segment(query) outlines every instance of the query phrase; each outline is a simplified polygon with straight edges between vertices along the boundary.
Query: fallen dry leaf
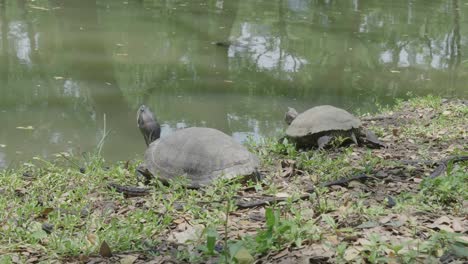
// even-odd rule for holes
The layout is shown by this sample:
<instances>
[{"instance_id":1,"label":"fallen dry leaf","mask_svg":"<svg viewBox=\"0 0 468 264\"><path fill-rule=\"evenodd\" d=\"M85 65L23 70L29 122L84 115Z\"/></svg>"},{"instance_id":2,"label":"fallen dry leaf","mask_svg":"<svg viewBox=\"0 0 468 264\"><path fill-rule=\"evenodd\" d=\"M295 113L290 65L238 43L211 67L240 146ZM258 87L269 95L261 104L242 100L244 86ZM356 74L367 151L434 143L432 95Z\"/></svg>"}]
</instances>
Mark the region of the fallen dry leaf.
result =
<instances>
[{"instance_id":1,"label":"fallen dry leaf","mask_svg":"<svg viewBox=\"0 0 468 264\"><path fill-rule=\"evenodd\" d=\"M127 255L125 256L120 259L120 263L123 264L133 264L138 258L138 257L131 255Z\"/></svg>"},{"instance_id":2,"label":"fallen dry leaf","mask_svg":"<svg viewBox=\"0 0 468 264\"><path fill-rule=\"evenodd\" d=\"M361 245L364 246L370 246L372 243L368 240L364 238L359 238L356 242L356 243Z\"/></svg>"},{"instance_id":3,"label":"fallen dry leaf","mask_svg":"<svg viewBox=\"0 0 468 264\"><path fill-rule=\"evenodd\" d=\"M379 226L379 223L375 221L367 221L369 222L365 222L355 227L358 228L365 229L369 228L373 228Z\"/></svg>"},{"instance_id":4,"label":"fallen dry leaf","mask_svg":"<svg viewBox=\"0 0 468 264\"><path fill-rule=\"evenodd\" d=\"M350 262L356 258L361 253L358 250L353 247L348 247L350 248L347 248L344 254L344 259L349 262Z\"/></svg>"},{"instance_id":5,"label":"fallen dry leaf","mask_svg":"<svg viewBox=\"0 0 468 264\"><path fill-rule=\"evenodd\" d=\"M327 236L326 239L328 241L333 245L335 246L339 244L341 242L337 239L339 238L335 235L330 235L332 236Z\"/></svg>"},{"instance_id":6,"label":"fallen dry leaf","mask_svg":"<svg viewBox=\"0 0 468 264\"><path fill-rule=\"evenodd\" d=\"M96 245L97 241L97 236L93 234L88 234L86 237L87 241L92 245Z\"/></svg>"},{"instance_id":7,"label":"fallen dry leaf","mask_svg":"<svg viewBox=\"0 0 468 264\"><path fill-rule=\"evenodd\" d=\"M455 218L452 222L452 227L455 232L463 232L464 230L461 223L457 220Z\"/></svg>"},{"instance_id":8,"label":"fallen dry leaf","mask_svg":"<svg viewBox=\"0 0 468 264\"><path fill-rule=\"evenodd\" d=\"M452 228L446 225L441 225L437 226L439 229L447 232L453 233L454 231Z\"/></svg>"},{"instance_id":9,"label":"fallen dry leaf","mask_svg":"<svg viewBox=\"0 0 468 264\"><path fill-rule=\"evenodd\" d=\"M180 231L173 232L170 236L169 239L182 244L186 243L188 241L194 241L198 240L201 236L204 229L204 225L194 225L194 226L183 223L176 229Z\"/></svg>"},{"instance_id":10,"label":"fallen dry leaf","mask_svg":"<svg viewBox=\"0 0 468 264\"><path fill-rule=\"evenodd\" d=\"M112 252L109 246L106 241L103 241L100 247L100 248L99 252L102 257L108 258L112 257Z\"/></svg>"},{"instance_id":11,"label":"fallen dry leaf","mask_svg":"<svg viewBox=\"0 0 468 264\"><path fill-rule=\"evenodd\" d=\"M434 224L438 225L443 224L449 224L453 221L451 219L446 216L442 216L440 217L434 221Z\"/></svg>"},{"instance_id":12,"label":"fallen dry leaf","mask_svg":"<svg viewBox=\"0 0 468 264\"><path fill-rule=\"evenodd\" d=\"M237 263L242 264L249 264L254 263L254 259L247 249L246 249L243 247L241 247L237 252L234 257L237 261Z\"/></svg>"},{"instance_id":13,"label":"fallen dry leaf","mask_svg":"<svg viewBox=\"0 0 468 264\"><path fill-rule=\"evenodd\" d=\"M283 192L279 192L275 194L276 197L281 198L287 198L291 196L287 193Z\"/></svg>"},{"instance_id":14,"label":"fallen dry leaf","mask_svg":"<svg viewBox=\"0 0 468 264\"><path fill-rule=\"evenodd\" d=\"M178 225L182 224L183 223L187 221L183 218L177 218L179 219L174 219L173 222L174 223Z\"/></svg>"},{"instance_id":15,"label":"fallen dry leaf","mask_svg":"<svg viewBox=\"0 0 468 264\"><path fill-rule=\"evenodd\" d=\"M89 258L90 260L89 256L82 254L81 253L78 257L78 258L81 262L85 263L89 262Z\"/></svg>"},{"instance_id":16,"label":"fallen dry leaf","mask_svg":"<svg viewBox=\"0 0 468 264\"><path fill-rule=\"evenodd\" d=\"M43 219L47 218L48 214L52 212L55 209L51 208L45 208L41 213L39 216L39 218L45 218Z\"/></svg>"},{"instance_id":17,"label":"fallen dry leaf","mask_svg":"<svg viewBox=\"0 0 468 264\"><path fill-rule=\"evenodd\" d=\"M384 224L388 222L392 219L396 217L396 215L391 214L389 215L388 215L384 217L379 220L379 223Z\"/></svg>"},{"instance_id":18,"label":"fallen dry leaf","mask_svg":"<svg viewBox=\"0 0 468 264\"><path fill-rule=\"evenodd\" d=\"M280 165L282 169L280 175L282 177L290 177L294 175L295 173L295 161L293 160L282 160Z\"/></svg>"},{"instance_id":19,"label":"fallen dry leaf","mask_svg":"<svg viewBox=\"0 0 468 264\"><path fill-rule=\"evenodd\" d=\"M39 259L38 257L29 257L26 262L27 263L37 263Z\"/></svg>"},{"instance_id":20,"label":"fallen dry leaf","mask_svg":"<svg viewBox=\"0 0 468 264\"><path fill-rule=\"evenodd\" d=\"M278 253L271 258L274 259L278 259L283 257L287 255L288 253L289 255L289 248L287 248L283 250Z\"/></svg>"}]
</instances>

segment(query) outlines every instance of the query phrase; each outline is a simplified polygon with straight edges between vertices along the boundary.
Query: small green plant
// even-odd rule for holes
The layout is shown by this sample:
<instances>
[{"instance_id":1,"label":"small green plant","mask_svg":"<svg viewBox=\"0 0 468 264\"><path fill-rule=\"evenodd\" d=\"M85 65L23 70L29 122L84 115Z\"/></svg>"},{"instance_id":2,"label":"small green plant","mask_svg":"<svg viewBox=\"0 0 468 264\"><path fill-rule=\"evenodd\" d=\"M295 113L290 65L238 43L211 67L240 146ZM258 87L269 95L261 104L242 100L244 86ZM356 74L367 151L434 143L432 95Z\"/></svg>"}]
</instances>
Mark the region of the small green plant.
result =
<instances>
[{"instance_id":1,"label":"small green plant","mask_svg":"<svg viewBox=\"0 0 468 264\"><path fill-rule=\"evenodd\" d=\"M346 261L344 257L346 250L348 246L348 244L344 242L341 242L336 248L336 255L337 261L341 263Z\"/></svg>"},{"instance_id":2,"label":"small green plant","mask_svg":"<svg viewBox=\"0 0 468 264\"><path fill-rule=\"evenodd\" d=\"M248 248L253 248L258 253L264 253L268 251L274 251L279 250L285 247L293 245L298 247L302 245L304 239L318 239L320 231L316 228L312 221L303 221L297 218L283 218L282 219L280 209L270 207L265 209L266 226L264 230L259 230L257 234L253 237L247 237L243 238Z\"/></svg>"},{"instance_id":3,"label":"small green plant","mask_svg":"<svg viewBox=\"0 0 468 264\"><path fill-rule=\"evenodd\" d=\"M368 244L364 246L365 252L364 254L368 262L373 263L381 263L385 261L386 260L385 255L386 255L385 250L388 246L383 242L382 241L380 236L376 234L371 234L370 239L369 244Z\"/></svg>"},{"instance_id":4,"label":"small green plant","mask_svg":"<svg viewBox=\"0 0 468 264\"><path fill-rule=\"evenodd\" d=\"M456 243L456 234L443 231L439 231L441 232L436 232L432 234L430 238L421 245L419 249L421 253L422 252L426 254L436 256L440 256L443 251L450 248L450 247Z\"/></svg>"},{"instance_id":5,"label":"small green plant","mask_svg":"<svg viewBox=\"0 0 468 264\"><path fill-rule=\"evenodd\" d=\"M416 97L409 100L409 104L414 107L430 107L434 109L438 109L441 107L442 99L442 98L438 96L428 95L429 96L421 97Z\"/></svg>"},{"instance_id":6,"label":"small green plant","mask_svg":"<svg viewBox=\"0 0 468 264\"><path fill-rule=\"evenodd\" d=\"M211 255L215 255L216 253L215 248L216 250L216 242L219 237L219 235L215 228L211 226L210 226L205 229L206 241L206 245L201 247L203 248L202 249L205 253L206 254Z\"/></svg>"},{"instance_id":7,"label":"small green plant","mask_svg":"<svg viewBox=\"0 0 468 264\"><path fill-rule=\"evenodd\" d=\"M468 199L468 174L463 166L455 167L449 164L447 171L447 176L440 176L436 178L426 178L421 184L420 196L423 202L442 206L462 206L463 202Z\"/></svg>"},{"instance_id":8,"label":"small green plant","mask_svg":"<svg viewBox=\"0 0 468 264\"><path fill-rule=\"evenodd\" d=\"M319 214L326 213L330 211L333 207L333 205L328 203L328 199L326 195L327 191L327 188L319 187L317 187L311 197L315 202L313 207L315 211Z\"/></svg>"},{"instance_id":9,"label":"small green plant","mask_svg":"<svg viewBox=\"0 0 468 264\"><path fill-rule=\"evenodd\" d=\"M336 222L330 215L326 214L322 214L321 217L324 222L333 230L336 231L338 227L337 223Z\"/></svg>"}]
</instances>

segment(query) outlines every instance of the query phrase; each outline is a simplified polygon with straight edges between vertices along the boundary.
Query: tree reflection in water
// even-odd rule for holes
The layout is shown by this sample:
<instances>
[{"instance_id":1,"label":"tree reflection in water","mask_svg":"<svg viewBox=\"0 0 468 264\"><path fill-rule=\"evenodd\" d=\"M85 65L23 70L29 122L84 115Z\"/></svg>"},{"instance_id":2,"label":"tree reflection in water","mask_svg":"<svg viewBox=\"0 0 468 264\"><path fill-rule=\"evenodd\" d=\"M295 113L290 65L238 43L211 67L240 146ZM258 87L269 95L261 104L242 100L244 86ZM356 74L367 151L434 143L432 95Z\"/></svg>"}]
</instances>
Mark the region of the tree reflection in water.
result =
<instances>
[{"instance_id":1,"label":"tree reflection in water","mask_svg":"<svg viewBox=\"0 0 468 264\"><path fill-rule=\"evenodd\" d=\"M249 136L258 137L278 134L284 127L282 116L288 105L301 110L319 104L333 104L351 110L374 110L377 104L391 104L396 97L406 97L408 92L418 95L433 93L445 96L467 96L468 71L463 54L467 54L467 27L463 27L463 18L468 8L457 0L426 1L422 0L372 1L309 1L305 0L255 1L198 0L188 1L132 1L124 2L87 0L83 1L26 1L0 0L0 125L0 144L8 146L0 149L2 156L0 166L37 155L49 157L58 151L71 151L76 154L93 149L102 135L103 115L111 132L104 148L104 155L112 160L131 158L141 154L145 147L136 128L135 111L141 103L149 104L163 123L163 136L176 128L196 125L214 127L231 134L241 142ZM17 130L17 126L33 126L35 130Z\"/></svg>"}]
</instances>

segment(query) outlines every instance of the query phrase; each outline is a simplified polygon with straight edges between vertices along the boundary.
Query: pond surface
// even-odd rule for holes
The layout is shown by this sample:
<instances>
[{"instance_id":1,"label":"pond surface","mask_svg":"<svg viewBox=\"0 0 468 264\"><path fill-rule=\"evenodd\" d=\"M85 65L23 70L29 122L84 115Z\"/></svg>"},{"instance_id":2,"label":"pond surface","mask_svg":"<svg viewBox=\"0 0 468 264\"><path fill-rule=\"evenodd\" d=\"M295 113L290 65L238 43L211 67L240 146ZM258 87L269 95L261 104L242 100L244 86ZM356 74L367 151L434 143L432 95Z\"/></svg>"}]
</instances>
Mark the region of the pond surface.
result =
<instances>
[{"instance_id":1,"label":"pond surface","mask_svg":"<svg viewBox=\"0 0 468 264\"><path fill-rule=\"evenodd\" d=\"M123 160L142 156L146 145L136 126L136 111L140 104L149 105L163 125L163 136L180 127L207 126L219 129L242 141L249 137L256 139L279 134L284 128L283 115L289 105L301 111L318 104L332 104L354 112L376 111L378 105L391 105L396 99L416 95L435 94L447 97L468 97L468 0L398 0L386 1L342 0L237 0L160 0L95 1L89 0L34 0L0 0L0 168L17 165L36 157L53 158L56 153L67 152L77 155L95 150L104 133L108 132L103 149L104 156L108 161Z\"/></svg>"}]
</instances>

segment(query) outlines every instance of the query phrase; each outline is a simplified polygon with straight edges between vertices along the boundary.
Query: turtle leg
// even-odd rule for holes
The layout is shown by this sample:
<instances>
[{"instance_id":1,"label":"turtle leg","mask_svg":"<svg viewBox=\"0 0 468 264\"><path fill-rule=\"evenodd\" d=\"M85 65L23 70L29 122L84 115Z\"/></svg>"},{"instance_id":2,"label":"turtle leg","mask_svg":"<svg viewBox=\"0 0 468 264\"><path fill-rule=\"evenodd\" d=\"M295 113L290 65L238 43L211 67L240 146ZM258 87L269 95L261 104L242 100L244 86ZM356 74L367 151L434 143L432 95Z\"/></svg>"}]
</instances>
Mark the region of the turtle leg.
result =
<instances>
[{"instance_id":1,"label":"turtle leg","mask_svg":"<svg viewBox=\"0 0 468 264\"><path fill-rule=\"evenodd\" d=\"M278 139L278 143L281 144L283 143L285 139L288 139L286 138L288 137L284 136Z\"/></svg>"},{"instance_id":2,"label":"turtle leg","mask_svg":"<svg viewBox=\"0 0 468 264\"><path fill-rule=\"evenodd\" d=\"M144 164L140 164L136 169L137 178L143 179L142 180L146 185L150 183L150 182L153 177L153 176L148 170L145 166Z\"/></svg>"},{"instance_id":3,"label":"turtle leg","mask_svg":"<svg viewBox=\"0 0 468 264\"><path fill-rule=\"evenodd\" d=\"M257 170L255 170L252 175L253 180L257 182L259 182L263 179L263 175Z\"/></svg>"},{"instance_id":4,"label":"turtle leg","mask_svg":"<svg viewBox=\"0 0 468 264\"><path fill-rule=\"evenodd\" d=\"M354 132L351 132L351 136L350 134L351 139L355 144L359 146L359 145L358 141Z\"/></svg>"},{"instance_id":5,"label":"turtle leg","mask_svg":"<svg viewBox=\"0 0 468 264\"><path fill-rule=\"evenodd\" d=\"M369 130L365 130L364 133L365 142L372 147L380 148L381 147L385 147L385 144L381 142L373 132Z\"/></svg>"},{"instance_id":6,"label":"turtle leg","mask_svg":"<svg viewBox=\"0 0 468 264\"><path fill-rule=\"evenodd\" d=\"M326 136L322 136L317 139L317 141L318 149L322 150L327 145L332 139L332 137L330 136L324 135Z\"/></svg>"}]
</instances>

